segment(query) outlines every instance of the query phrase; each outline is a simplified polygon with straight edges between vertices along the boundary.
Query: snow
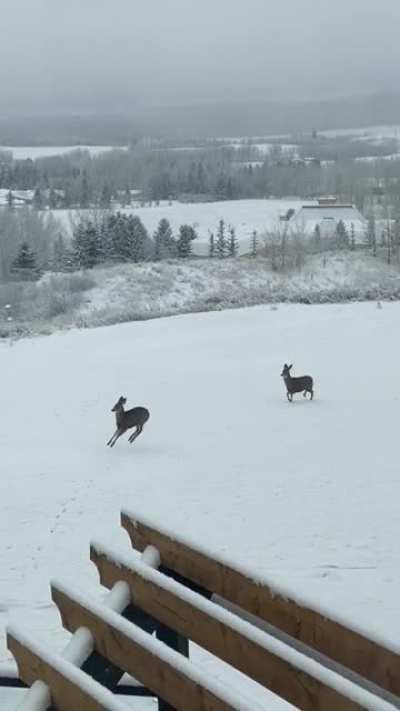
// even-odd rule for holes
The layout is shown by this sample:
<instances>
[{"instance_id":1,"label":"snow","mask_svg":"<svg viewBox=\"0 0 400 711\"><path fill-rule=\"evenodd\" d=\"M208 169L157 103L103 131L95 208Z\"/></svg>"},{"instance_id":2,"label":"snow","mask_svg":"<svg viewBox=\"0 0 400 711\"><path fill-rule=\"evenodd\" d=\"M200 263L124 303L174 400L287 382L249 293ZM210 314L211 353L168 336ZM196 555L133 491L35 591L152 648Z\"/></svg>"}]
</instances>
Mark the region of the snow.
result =
<instances>
[{"instance_id":1,"label":"snow","mask_svg":"<svg viewBox=\"0 0 400 711\"><path fill-rule=\"evenodd\" d=\"M332 305L328 306L279 305L184 316L67 333L0 344L2 368L2 407L0 493L0 627L19 622L33 635L40 634L54 650L64 648L67 638L50 598L49 579L66 575L82 588L99 596L97 576L88 559L89 540L96 537L129 551L128 537L119 524L120 508L127 508L231 561L233 565L254 571L254 577L273 580L275 585L395 648L400 636L398 543L400 531L398 456L398 424L400 409L400 380L392 361L399 348L400 303ZM133 447L122 437L112 451L104 445L115 427L111 407L120 395L128 396L128 406L144 405L150 408L151 418ZM315 378L315 401L287 403L280 375L283 362L293 362L295 376L307 371ZM0 664L10 659L1 635ZM203 659L201 663L214 670L213 660Z\"/></svg>"},{"instance_id":2,"label":"snow","mask_svg":"<svg viewBox=\"0 0 400 711\"><path fill-rule=\"evenodd\" d=\"M159 551L153 546L150 545L146 547L141 556L142 562L148 566L153 568L157 568L160 566L161 562Z\"/></svg>"},{"instance_id":3,"label":"snow","mask_svg":"<svg viewBox=\"0 0 400 711\"><path fill-rule=\"evenodd\" d=\"M64 155L73 151L78 150L88 151L92 157L104 152L114 150L124 150L126 147L116 146L90 145L60 146L0 146L0 151L12 152L14 160L23 160L30 159L32 160L59 155Z\"/></svg>"},{"instance_id":4,"label":"snow","mask_svg":"<svg viewBox=\"0 0 400 711\"><path fill-rule=\"evenodd\" d=\"M123 209L123 213L138 215L151 236L156 229L160 220L164 218L168 219L174 232L178 233L180 225L189 224L196 228L199 236L193 244L193 250L196 255L203 256L208 256L210 231L216 233L219 220L224 219L227 228L234 226L241 253L250 251L251 235L255 229L260 237L268 230L276 230L279 223L279 218L291 208L297 210L305 203L298 198L289 198L285 199L257 199L192 203L173 202L150 207L139 207ZM71 220L74 216L73 211L56 210L53 215L60 220L66 232L71 231Z\"/></svg>"},{"instance_id":5,"label":"snow","mask_svg":"<svg viewBox=\"0 0 400 711\"><path fill-rule=\"evenodd\" d=\"M25 692L21 703L18 707L18 711L45 711L51 706L51 697L49 688L42 680L36 680L27 692Z\"/></svg>"}]
</instances>

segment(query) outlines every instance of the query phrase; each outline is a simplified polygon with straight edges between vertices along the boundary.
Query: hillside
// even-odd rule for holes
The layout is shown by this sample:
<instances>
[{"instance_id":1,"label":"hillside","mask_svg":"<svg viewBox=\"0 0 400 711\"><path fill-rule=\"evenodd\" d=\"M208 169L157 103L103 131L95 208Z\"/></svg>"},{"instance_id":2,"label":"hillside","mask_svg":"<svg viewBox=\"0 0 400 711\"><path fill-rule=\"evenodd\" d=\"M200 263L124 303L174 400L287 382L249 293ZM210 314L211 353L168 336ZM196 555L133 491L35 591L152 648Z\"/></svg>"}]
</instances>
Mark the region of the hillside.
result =
<instances>
[{"instance_id":1,"label":"hillside","mask_svg":"<svg viewBox=\"0 0 400 711\"><path fill-rule=\"evenodd\" d=\"M122 264L69 274L45 274L37 284L23 284L12 283L0 287L0 333L3 337L50 333L56 330L74 327L88 328L130 321L143 320L183 313L214 311L260 304L297 303L311 304L371 300L396 300L400 298L400 272L396 266L388 266L383 261L361 253L338 252L307 258L300 268L279 272L271 270L271 260L261 257L217 260L200 259L151 262L140 264ZM12 322L6 321L10 310L4 307L11 306Z\"/></svg>"}]
</instances>

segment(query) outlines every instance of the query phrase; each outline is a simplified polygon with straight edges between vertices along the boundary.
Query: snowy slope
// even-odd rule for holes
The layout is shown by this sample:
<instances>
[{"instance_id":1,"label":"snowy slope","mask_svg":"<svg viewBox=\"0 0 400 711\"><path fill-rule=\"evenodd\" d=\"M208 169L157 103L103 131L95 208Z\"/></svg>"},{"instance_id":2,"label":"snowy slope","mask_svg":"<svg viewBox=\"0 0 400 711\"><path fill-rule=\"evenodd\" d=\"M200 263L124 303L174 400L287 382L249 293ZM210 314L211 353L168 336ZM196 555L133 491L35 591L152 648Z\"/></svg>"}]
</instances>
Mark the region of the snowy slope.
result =
<instances>
[{"instance_id":1,"label":"snowy slope","mask_svg":"<svg viewBox=\"0 0 400 711\"><path fill-rule=\"evenodd\" d=\"M128 547L126 535L119 528L119 511L122 505L149 517L228 558L274 580L309 601L397 646L400 635L398 543L400 533L398 443L400 380L391 364L399 347L400 304L385 304L381 310L374 303L333 306L280 306L184 316L40 338L0 346L2 366L2 405L0 495L0 630L9 622L23 623L59 649L66 639L49 598L49 578L66 576L76 584L92 590L97 576L88 561L88 539L97 538ZM151 409L150 423L132 448L121 439L112 451L104 445L113 430L111 407L121 394L127 395L129 404L145 404ZM287 403L279 375L284 361L294 362L297 373L308 371L316 378L316 401ZM9 659L1 636L0 663Z\"/></svg>"}]
</instances>

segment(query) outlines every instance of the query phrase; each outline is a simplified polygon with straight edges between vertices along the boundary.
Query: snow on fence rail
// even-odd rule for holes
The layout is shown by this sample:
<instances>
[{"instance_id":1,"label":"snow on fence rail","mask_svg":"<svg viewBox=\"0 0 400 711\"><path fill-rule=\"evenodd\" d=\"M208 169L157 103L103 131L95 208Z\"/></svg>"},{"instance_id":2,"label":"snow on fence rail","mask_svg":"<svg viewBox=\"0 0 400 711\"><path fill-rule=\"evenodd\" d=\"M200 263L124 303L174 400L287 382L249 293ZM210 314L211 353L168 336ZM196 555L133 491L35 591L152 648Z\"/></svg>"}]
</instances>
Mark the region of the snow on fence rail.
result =
<instances>
[{"instance_id":1,"label":"snow on fence rail","mask_svg":"<svg viewBox=\"0 0 400 711\"><path fill-rule=\"evenodd\" d=\"M255 711L270 708L270 698L265 691L265 703L229 688L189 659L189 639L219 659L231 665L266 689L304 711L392 711L400 708L400 698L394 694L399 688L400 667L398 654L286 597L279 591L211 557L206 551L197 549L123 511L122 523L130 535L133 547L141 552L122 553L102 544L91 544L91 559L98 569L101 583L112 590L103 602L96 601L62 583L52 582L52 597L59 609L63 624L73 635L63 654L53 654L14 628L8 631L8 644L18 664L20 678L30 687L19 711L45 711L49 708L62 711L108 709L117 711L128 708L115 697L124 672L145 686L125 686L126 693L157 696L159 711ZM290 636L304 642L359 673L361 668L372 688L366 689L359 677L349 678L337 664L335 670L299 650ZM284 634L284 641L268 634L253 622L260 618L281 628ZM216 603L215 594L232 606L233 612ZM257 616L248 622L241 615L242 610Z\"/></svg>"},{"instance_id":2,"label":"snow on fence rail","mask_svg":"<svg viewBox=\"0 0 400 711\"><path fill-rule=\"evenodd\" d=\"M216 560L205 550L187 543L170 532L155 527L124 510L121 515L122 526L127 530L133 547L140 552L150 545L159 551L162 569L169 569L213 594L230 602L273 626L290 636L368 680L395 696L400 696L400 649L393 649L381 640L369 639L358 631L331 618L325 611L321 612L293 599L290 594L270 582L258 580L224 562Z\"/></svg>"},{"instance_id":3,"label":"snow on fence rail","mask_svg":"<svg viewBox=\"0 0 400 711\"><path fill-rule=\"evenodd\" d=\"M61 655L49 652L45 646L32 641L22 632L13 628L8 631L8 645L17 661L20 674L26 683L31 684L40 681L42 693L39 702L40 704L44 698L48 708L50 704L58 711L69 711L80 709L90 709L90 711L128 711L129 706L118 701L112 693L94 680ZM34 706L31 702L20 708L30 708L34 711L39 707L36 698Z\"/></svg>"},{"instance_id":4,"label":"snow on fence rail","mask_svg":"<svg viewBox=\"0 0 400 711\"><path fill-rule=\"evenodd\" d=\"M302 709L340 709L344 711L366 708L384 710L385 704L346 679L325 669L315 661L308 658L211 601L163 574L145 565L132 554L117 553L106 546L95 543L91 545L91 558L98 570L102 584L111 588L117 580L123 580L128 584L137 605L146 612L232 666L287 701Z\"/></svg>"}]
</instances>

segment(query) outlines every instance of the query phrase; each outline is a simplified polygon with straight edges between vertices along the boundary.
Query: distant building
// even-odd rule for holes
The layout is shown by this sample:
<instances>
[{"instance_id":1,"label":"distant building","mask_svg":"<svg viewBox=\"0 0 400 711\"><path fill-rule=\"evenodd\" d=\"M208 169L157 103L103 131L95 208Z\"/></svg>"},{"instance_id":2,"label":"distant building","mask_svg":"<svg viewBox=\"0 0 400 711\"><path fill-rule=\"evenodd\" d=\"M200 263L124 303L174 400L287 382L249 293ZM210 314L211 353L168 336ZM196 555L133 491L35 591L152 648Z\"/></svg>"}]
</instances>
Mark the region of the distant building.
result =
<instances>
[{"instance_id":1,"label":"distant building","mask_svg":"<svg viewBox=\"0 0 400 711\"><path fill-rule=\"evenodd\" d=\"M290 219L290 224L298 230L303 232L309 236L313 234L318 225L322 237L332 236L336 231L339 222L343 222L348 233L353 229L357 241L363 241L367 227L367 221L356 207L351 204L340 204L335 197L326 197L318 199L316 203L304 204Z\"/></svg>"}]
</instances>

